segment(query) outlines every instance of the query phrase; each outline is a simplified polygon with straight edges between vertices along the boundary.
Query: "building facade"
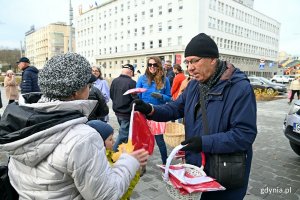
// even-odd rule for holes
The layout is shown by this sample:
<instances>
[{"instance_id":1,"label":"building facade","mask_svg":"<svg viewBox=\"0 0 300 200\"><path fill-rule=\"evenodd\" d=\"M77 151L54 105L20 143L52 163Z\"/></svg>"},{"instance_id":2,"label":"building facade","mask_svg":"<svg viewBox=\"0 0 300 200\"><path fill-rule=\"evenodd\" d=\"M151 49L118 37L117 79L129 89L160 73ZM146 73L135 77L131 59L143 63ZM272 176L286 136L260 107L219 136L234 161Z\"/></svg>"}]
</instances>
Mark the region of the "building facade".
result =
<instances>
[{"instance_id":1,"label":"building facade","mask_svg":"<svg viewBox=\"0 0 300 200\"><path fill-rule=\"evenodd\" d=\"M280 23L262 13L253 10L253 0L235 1L237 0L169 0L165 1L155 0L103 0L101 4L91 8L85 12L81 10L76 19L76 42L77 52L83 55L90 61L92 65L101 65L104 77L113 78L119 75L122 64L130 63L134 65L143 73L146 68L146 59L150 56L159 56L163 60L170 60L174 63L178 63L183 65L185 47L192 37L201 32L208 34L215 40L219 48L220 55L220 59L227 60L233 63L236 67L240 68L247 73L261 76L270 77L277 71L277 58L279 42Z\"/></svg>"},{"instance_id":2,"label":"building facade","mask_svg":"<svg viewBox=\"0 0 300 200\"><path fill-rule=\"evenodd\" d=\"M38 69L43 68L46 61L52 57L52 56L68 52L69 30L69 26L62 22L52 23L45 27L35 30L34 27L31 27L31 30L25 33L25 56L29 58L31 62L31 64L35 65ZM73 51L75 46L75 42L73 42ZM73 33L74 39L75 37Z\"/></svg>"}]
</instances>

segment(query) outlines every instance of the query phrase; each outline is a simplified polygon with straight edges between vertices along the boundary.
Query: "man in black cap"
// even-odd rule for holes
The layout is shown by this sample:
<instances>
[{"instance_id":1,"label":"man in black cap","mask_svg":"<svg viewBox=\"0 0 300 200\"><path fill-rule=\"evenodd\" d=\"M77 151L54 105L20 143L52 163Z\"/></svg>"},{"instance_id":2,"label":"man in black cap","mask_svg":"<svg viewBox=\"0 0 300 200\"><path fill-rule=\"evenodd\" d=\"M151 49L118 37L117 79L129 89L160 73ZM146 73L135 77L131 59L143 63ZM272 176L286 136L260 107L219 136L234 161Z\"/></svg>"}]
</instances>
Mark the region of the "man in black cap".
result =
<instances>
[{"instance_id":1,"label":"man in black cap","mask_svg":"<svg viewBox=\"0 0 300 200\"><path fill-rule=\"evenodd\" d=\"M206 164L205 171L208 176L217 177L216 171L218 166L223 168L217 172L224 175L223 172L231 178L227 179L216 178L218 181L226 187L226 191L208 192L202 193L201 200L207 199L232 200L242 200L246 194L249 179L252 157L252 145L256 137L257 132L256 117L256 102L253 90L246 75L241 71L230 63L219 59L219 52L216 43L206 34L200 33L191 40L186 47L185 52L185 62L188 66L188 71L193 77L184 92L173 102L157 106L151 105L140 100L135 100L136 105L135 109L145 114L150 119L157 121L163 121L174 120L185 117L185 141L180 144L185 145L182 150L186 151L186 162L193 165L200 166L202 159L199 152L205 152ZM224 153L229 159L236 158L240 162L238 167L224 160L221 165L217 165L215 158L224 157Z\"/></svg>"},{"instance_id":2,"label":"man in black cap","mask_svg":"<svg viewBox=\"0 0 300 200\"><path fill-rule=\"evenodd\" d=\"M134 75L134 68L131 64L127 64L122 66L122 71L121 75L113 80L110 89L110 97L112 100L113 105L112 106L120 126L118 135L113 148L116 152L119 144L127 142L128 138L129 130L130 119L131 109L131 104L135 97L136 96L130 95L132 94L127 95L123 95L127 90L132 89L136 87L136 82L132 78Z\"/></svg>"},{"instance_id":3,"label":"man in black cap","mask_svg":"<svg viewBox=\"0 0 300 200\"><path fill-rule=\"evenodd\" d=\"M26 57L22 57L17 63L20 70L22 70L22 80L20 85L21 91L22 94L26 93L35 92L40 92L40 89L38 85L38 72L39 72L37 68L33 66L29 66L30 62L30 60Z\"/></svg>"}]
</instances>

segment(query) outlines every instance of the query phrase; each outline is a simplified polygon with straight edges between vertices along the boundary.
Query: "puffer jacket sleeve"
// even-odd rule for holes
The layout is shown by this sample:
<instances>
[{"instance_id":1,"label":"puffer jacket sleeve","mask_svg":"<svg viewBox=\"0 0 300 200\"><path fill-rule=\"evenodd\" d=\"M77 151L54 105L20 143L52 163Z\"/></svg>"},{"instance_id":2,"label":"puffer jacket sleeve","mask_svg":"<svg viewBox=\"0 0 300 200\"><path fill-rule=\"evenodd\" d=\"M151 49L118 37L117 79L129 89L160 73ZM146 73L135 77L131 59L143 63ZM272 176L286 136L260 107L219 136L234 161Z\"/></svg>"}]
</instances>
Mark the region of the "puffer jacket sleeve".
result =
<instances>
[{"instance_id":1,"label":"puffer jacket sleeve","mask_svg":"<svg viewBox=\"0 0 300 200\"><path fill-rule=\"evenodd\" d=\"M68 169L78 190L84 199L110 199L108 200L120 199L121 197L129 187L130 182L135 175L139 167L138 161L133 157L128 154L122 154L118 161L111 168L106 158L106 151L103 142L98 132L90 131L90 133L85 135L86 137L77 142L72 149L68 161Z\"/></svg>"}]
</instances>

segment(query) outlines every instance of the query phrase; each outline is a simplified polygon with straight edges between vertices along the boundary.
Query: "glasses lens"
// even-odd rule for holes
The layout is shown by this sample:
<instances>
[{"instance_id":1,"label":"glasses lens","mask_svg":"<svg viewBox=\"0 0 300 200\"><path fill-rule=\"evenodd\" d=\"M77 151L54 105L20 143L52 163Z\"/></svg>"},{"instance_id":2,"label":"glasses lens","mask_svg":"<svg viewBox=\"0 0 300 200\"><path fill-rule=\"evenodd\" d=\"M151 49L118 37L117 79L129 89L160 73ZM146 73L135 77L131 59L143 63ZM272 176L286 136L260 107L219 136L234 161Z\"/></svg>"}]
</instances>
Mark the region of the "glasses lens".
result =
<instances>
[{"instance_id":1,"label":"glasses lens","mask_svg":"<svg viewBox=\"0 0 300 200\"><path fill-rule=\"evenodd\" d=\"M157 63L148 63L148 67L154 66L152 67L158 67Z\"/></svg>"}]
</instances>

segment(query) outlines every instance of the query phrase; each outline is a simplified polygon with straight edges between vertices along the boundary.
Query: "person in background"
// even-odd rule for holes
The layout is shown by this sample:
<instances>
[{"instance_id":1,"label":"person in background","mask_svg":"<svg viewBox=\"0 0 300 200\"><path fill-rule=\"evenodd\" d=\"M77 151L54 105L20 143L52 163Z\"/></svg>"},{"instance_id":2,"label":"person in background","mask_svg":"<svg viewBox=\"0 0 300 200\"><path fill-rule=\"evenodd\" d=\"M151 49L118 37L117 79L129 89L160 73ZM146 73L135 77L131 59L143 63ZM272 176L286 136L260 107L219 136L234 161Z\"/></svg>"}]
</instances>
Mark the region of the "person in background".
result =
<instances>
[{"instance_id":1,"label":"person in background","mask_svg":"<svg viewBox=\"0 0 300 200\"><path fill-rule=\"evenodd\" d=\"M290 87L289 89L291 90L291 94L289 100L288 104L289 103L290 105L292 101L293 101L295 93L296 95L297 93L297 98L299 101L300 95L300 76L297 76L299 77L295 77L297 78L291 82Z\"/></svg>"},{"instance_id":2,"label":"person in background","mask_svg":"<svg viewBox=\"0 0 300 200\"><path fill-rule=\"evenodd\" d=\"M123 95L127 90L132 89L136 87L136 82L132 78L134 75L134 69L133 65L129 64L126 64L122 66L122 70L121 75L113 80L111 85L110 92L110 97L112 100L113 105L112 106L118 121L120 127L118 136L114 145L113 149L116 153L118 146L122 143L126 143L128 140L129 129L130 123L131 109L131 104L134 99L134 96L129 94L130 95Z\"/></svg>"},{"instance_id":3,"label":"person in background","mask_svg":"<svg viewBox=\"0 0 300 200\"><path fill-rule=\"evenodd\" d=\"M114 151L113 152L114 141L113 137L114 131L112 127L107 123L101 121L95 120L91 120L93 121L88 121L87 124L88 125L95 129L100 135L102 138L104 142L104 145L106 149L106 156L109 163L113 166L114 162L115 163L112 158ZM131 182L129 187L125 194L124 194L120 200L129 200L134 188L138 182L140 178L140 174L139 170L138 170L135 175Z\"/></svg>"},{"instance_id":4,"label":"person in background","mask_svg":"<svg viewBox=\"0 0 300 200\"><path fill-rule=\"evenodd\" d=\"M0 93L0 109L3 107L1 94L1 90ZM1 116L0 114L0 118L1 120Z\"/></svg>"},{"instance_id":5,"label":"person in background","mask_svg":"<svg viewBox=\"0 0 300 200\"><path fill-rule=\"evenodd\" d=\"M40 89L38 83L38 75L39 71L36 67L32 66L29 66L30 62L30 60L26 57L22 57L17 63L20 70L22 70L22 78L20 86L21 92L21 94L33 92L40 92Z\"/></svg>"},{"instance_id":6,"label":"person in background","mask_svg":"<svg viewBox=\"0 0 300 200\"><path fill-rule=\"evenodd\" d=\"M185 155L186 163L201 167L201 159L200 152L204 152L208 164L213 154L221 154L245 152L246 164L243 169L238 170L245 171L243 184L236 188L226 189L225 191L207 192L202 193L201 200L242 200L246 194L251 166L252 156L252 145L255 140L257 132L257 111L255 95L249 80L246 74L235 67L230 62L219 60L219 53L217 45L209 36L204 33L200 33L192 39L187 45L185 51L185 62L188 66L188 71L193 77L184 91L175 101L162 105L152 105L141 100L135 100L136 105L135 110L142 112L150 119L157 121L165 121L174 120L185 117L185 140L181 144L186 145L182 150L186 151ZM207 126L208 132L205 131L202 114L203 113L202 106L206 109ZM205 170L206 174L210 177L209 165Z\"/></svg>"},{"instance_id":7,"label":"person in background","mask_svg":"<svg viewBox=\"0 0 300 200\"><path fill-rule=\"evenodd\" d=\"M175 75L173 71L171 62L170 60L166 60L164 64L164 68L166 72L166 76L169 80L170 84L170 87L172 87L174 76L175 78Z\"/></svg>"},{"instance_id":8,"label":"person in background","mask_svg":"<svg viewBox=\"0 0 300 200\"><path fill-rule=\"evenodd\" d=\"M142 148L131 153L122 153L112 168L106 158L104 142L98 132L87 124L87 117L95 106L97 101L87 100L89 93L89 87L97 78L92 75L90 63L81 55L74 53L67 53L54 56L48 60L39 74L39 84L43 95L37 103L27 104L20 106L13 104L9 104L0 122L0 150L9 153L8 173L11 185L15 188L19 195L19 199L107 199L116 200L121 198L128 188L131 181L140 167L146 165L148 157L148 152Z\"/></svg>"},{"instance_id":9,"label":"person in background","mask_svg":"<svg viewBox=\"0 0 300 200\"><path fill-rule=\"evenodd\" d=\"M171 90L172 99L175 100L177 99L181 84L185 79L186 78L180 65L179 64L175 64L173 68L173 72L175 73L175 77L173 81L173 84Z\"/></svg>"},{"instance_id":10,"label":"person in background","mask_svg":"<svg viewBox=\"0 0 300 200\"><path fill-rule=\"evenodd\" d=\"M98 67L94 66L93 68L92 66L92 72L97 78L98 79L94 82L94 86L99 89L105 98L107 104L109 102L110 98L109 87L107 81L102 77L102 73L100 67ZM109 118L108 119L108 115L106 115L103 120L104 122L108 122Z\"/></svg>"},{"instance_id":11,"label":"person in background","mask_svg":"<svg viewBox=\"0 0 300 200\"><path fill-rule=\"evenodd\" d=\"M148 89L145 92L138 94L139 98L145 102L150 103L154 105L159 105L164 104L171 101L170 86L169 79L165 75L163 70L161 61L159 57L149 57L147 60L147 68L144 75L141 75L137 82L136 88L144 88ZM165 142L163 137L164 129L164 124L150 120L150 128L157 127L157 130L155 130L155 139L160 151L162 162L164 164L166 164L167 155L167 151Z\"/></svg>"},{"instance_id":12,"label":"person in background","mask_svg":"<svg viewBox=\"0 0 300 200\"><path fill-rule=\"evenodd\" d=\"M185 78L185 80L183 80L180 86L180 87L177 97L181 95L185 89L192 78L192 77L189 73L188 71L188 77Z\"/></svg>"},{"instance_id":13,"label":"person in background","mask_svg":"<svg viewBox=\"0 0 300 200\"><path fill-rule=\"evenodd\" d=\"M18 88L18 84L16 82L15 76L13 71L12 70L8 70L4 79L4 85L6 93L6 96L9 101L8 102L9 104L14 102L14 101L18 99L19 95Z\"/></svg>"}]
</instances>

